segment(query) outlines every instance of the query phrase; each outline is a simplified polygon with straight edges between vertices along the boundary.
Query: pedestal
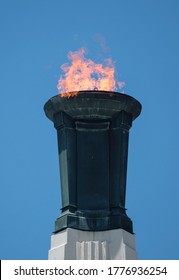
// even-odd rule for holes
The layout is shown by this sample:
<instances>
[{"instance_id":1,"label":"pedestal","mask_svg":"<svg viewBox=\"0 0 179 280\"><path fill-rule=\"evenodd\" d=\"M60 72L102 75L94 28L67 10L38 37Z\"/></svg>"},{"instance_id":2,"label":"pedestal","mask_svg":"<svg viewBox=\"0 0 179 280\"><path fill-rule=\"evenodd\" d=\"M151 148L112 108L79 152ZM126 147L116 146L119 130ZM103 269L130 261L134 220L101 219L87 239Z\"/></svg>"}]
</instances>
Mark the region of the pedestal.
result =
<instances>
[{"instance_id":1,"label":"pedestal","mask_svg":"<svg viewBox=\"0 0 179 280\"><path fill-rule=\"evenodd\" d=\"M135 247L135 235L128 232L122 229L117 229L105 231L84 231L68 228L64 230L52 235L51 238L51 247L48 258L50 260L133 260L138 259L137 254Z\"/></svg>"}]
</instances>

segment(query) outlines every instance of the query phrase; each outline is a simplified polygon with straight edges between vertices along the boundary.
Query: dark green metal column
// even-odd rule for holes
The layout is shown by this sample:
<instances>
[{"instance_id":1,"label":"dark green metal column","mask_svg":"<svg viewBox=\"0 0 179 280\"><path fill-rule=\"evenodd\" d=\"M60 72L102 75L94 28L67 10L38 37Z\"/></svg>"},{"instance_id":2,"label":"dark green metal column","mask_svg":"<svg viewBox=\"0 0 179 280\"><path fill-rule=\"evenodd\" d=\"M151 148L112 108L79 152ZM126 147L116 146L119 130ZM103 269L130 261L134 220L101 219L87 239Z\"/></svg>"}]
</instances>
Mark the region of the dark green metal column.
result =
<instances>
[{"instance_id":1,"label":"dark green metal column","mask_svg":"<svg viewBox=\"0 0 179 280\"><path fill-rule=\"evenodd\" d=\"M119 215L121 220L121 225L126 228L130 231L132 231L132 221L128 217L126 213L125 203L126 191L127 167L128 153L129 131L132 124L132 115L122 110L118 115L112 118L110 129L110 209L112 215Z\"/></svg>"},{"instance_id":2,"label":"dark green metal column","mask_svg":"<svg viewBox=\"0 0 179 280\"><path fill-rule=\"evenodd\" d=\"M77 136L77 181L78 205L78 209L91 214L97 210L102 212L108 210L109 212L109 136L109 122L90 122L80 121L76 122Z\"/></svg>"},{"instance_id":3,"label":"dark green metal column","mask_svg":"<svg viewBox=\"0 0 179 280\"><path fill-rule=\"evenodd\" d=\"M116 117L112 119L111 125L110 136L110 193L111 209L120 209L124 210L125 208L126 180L127 174L128 145L129 135L129 130L132 124L132 115L122 111Z\"/></svg>"},{"instance_id":4,"label":"dark green metal column","mask_svg":"<svg viewBox=\"0 0 179 280\"><path fill-rule=\"evenodd\" d=\"M126 213L125 204L126 188L127 166L129 131L133 121L138 117L141 111L141 105L137 100L130 96L119 93L100 91L80 91L77 96L72 95L71 97L54 96L44 106L45 112L48 118L53 122L57 130L59 155L61 185L62 207L62 212L55 222L55 233L69 227L82 230L93 231L101 231L121 228L133 234L132 222Z\"/></svg>"},{"instance_id":5,"label":"dark green metal column","mask_svg":"<svg viewBox=\"0 0 179 280\"><path fill-rule=\"evenodd\" d=\"M61 177L60 175L61 182L62 204L62 213L67 212L74 213L77 208L76 201L77 203L76 188L76 131L74 125L74 120L69 116L63 112L54 115L54 125L57 130L58 144L59 155L60 171Z\"/></svg>"}]
</instances>

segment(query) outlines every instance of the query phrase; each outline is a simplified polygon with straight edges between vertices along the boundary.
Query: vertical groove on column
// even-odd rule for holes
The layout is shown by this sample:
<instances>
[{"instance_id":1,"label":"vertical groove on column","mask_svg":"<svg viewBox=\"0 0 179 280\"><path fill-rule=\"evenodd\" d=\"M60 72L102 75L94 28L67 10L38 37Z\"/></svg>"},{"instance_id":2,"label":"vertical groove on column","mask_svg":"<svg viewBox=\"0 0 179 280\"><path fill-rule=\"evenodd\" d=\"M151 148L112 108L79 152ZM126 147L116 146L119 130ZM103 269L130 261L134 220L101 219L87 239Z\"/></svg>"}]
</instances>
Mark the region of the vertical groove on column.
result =
<instances>
[{"instance_id":1,"label":"vertical groove on column","mask_svg":"<svg viewBox=\"0 0 179 280\"><path fill-rule=\"evenodd\" d=\"M109 245L107 241L103 241L102 243L101 241L102 248L101 246L102 252L102 258L101 259L105 260L109 260L110 258L109 249Z\"/></svg>"},{"instance_id":2,"label":"vertical groove on column","mask_svg":"<svg viewBox=\"0 0 179 280\"><path fill-rule=\"evenodd\" d=\"M104 260L109 259L109 249L108 242L106 241L101 242L97 241L84 241L82 242L76 242L76 256L78 260Z\"/></svg>"}]
</instances>

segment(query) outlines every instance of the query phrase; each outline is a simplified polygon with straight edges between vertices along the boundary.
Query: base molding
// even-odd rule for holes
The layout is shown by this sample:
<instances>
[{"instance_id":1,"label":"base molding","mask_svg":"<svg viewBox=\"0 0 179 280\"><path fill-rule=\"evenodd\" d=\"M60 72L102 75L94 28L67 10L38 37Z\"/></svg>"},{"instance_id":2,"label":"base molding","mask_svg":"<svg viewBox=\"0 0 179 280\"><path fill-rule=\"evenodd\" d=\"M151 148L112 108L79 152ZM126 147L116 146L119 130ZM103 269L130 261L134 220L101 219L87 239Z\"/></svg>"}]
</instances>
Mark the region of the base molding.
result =
<instances>
[{"instance_id":1,"label":"base molding","mask_svg":"<svg viewBox=\"0 0 179 280\"><path fill-rule=\"evenodd\" d=\"M78 213L78 215L69 213L64 214L59 217L55 222L55 233L56 233L67 228L73 228L78 230L97 231L104 231L121 228L131 233L133 233L133 228L131 219L125 214L120 212L121 211L126 211L123 209L118 209L119 211L117 214L113 215L112 214L105 211L101 211L99 212L95 211L95 213Z\"/></svg>"},{"instance_id":2,"label":"base molding","mask_svg":"<svg viewBox=\"0 0 179 280\"><path fill-rule=\"evenodd\" d=\"M133 260L138 259L137 254L135 247L135 235L128 232L122 229L117 229L105 231L85 231L68 228L64 230L54 234L51 237L51 249L49 250L48 259L51 260Z\"/></svg>"}]
</instances>

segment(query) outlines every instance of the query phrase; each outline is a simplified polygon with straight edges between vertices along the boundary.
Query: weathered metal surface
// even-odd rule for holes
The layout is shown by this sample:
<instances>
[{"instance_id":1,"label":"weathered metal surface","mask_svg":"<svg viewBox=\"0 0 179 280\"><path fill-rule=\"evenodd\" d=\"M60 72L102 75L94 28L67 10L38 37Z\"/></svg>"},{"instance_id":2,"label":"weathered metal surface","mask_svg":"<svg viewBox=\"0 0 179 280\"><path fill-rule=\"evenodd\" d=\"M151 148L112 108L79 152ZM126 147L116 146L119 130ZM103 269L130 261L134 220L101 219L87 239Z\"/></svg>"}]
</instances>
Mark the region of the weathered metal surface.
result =
<instances>
[{"instance_id":1,"label":"weathered metal surface","mask_svg":"<svg viewBox=\"0 0 179 280\"><path fill-rule=\"evenodd\" d=\"M137 100L130 96L125 94L113 92L99 91L80 91L77 96L70 97L65 98L58 95L51 98L45 105L45 112L48 118L53 121L54 119L54 115L62 111L72 117L76 119L91 118L99 118L106 119L110 118L116 114L123 110L128 113L132 114L133 121L140 113L141 109L141 104Z\"/></svg>"},{"instance_id":2,"label":"weathered metal surface","mask_svg":"<svg viewBox=\"0 0 179 280\"><path fill-rule=\"evenodd\" d=\"M94 231L107 230L118 228L122 228L133 234L132 222L126 213L125 204L127 166L129 130L133 120L141 113L141 104L132 97L119 93L110 93L102 91L84 91L75 96L68 98L59 95L51 98L45 105L44 109L48 118L54 122L54 125L57 130L60 167L61 188L62 202L62 215L56 220L55 227L55 233L68 227L84 230L90 230Z\"/></svg>"}]
</instances>

